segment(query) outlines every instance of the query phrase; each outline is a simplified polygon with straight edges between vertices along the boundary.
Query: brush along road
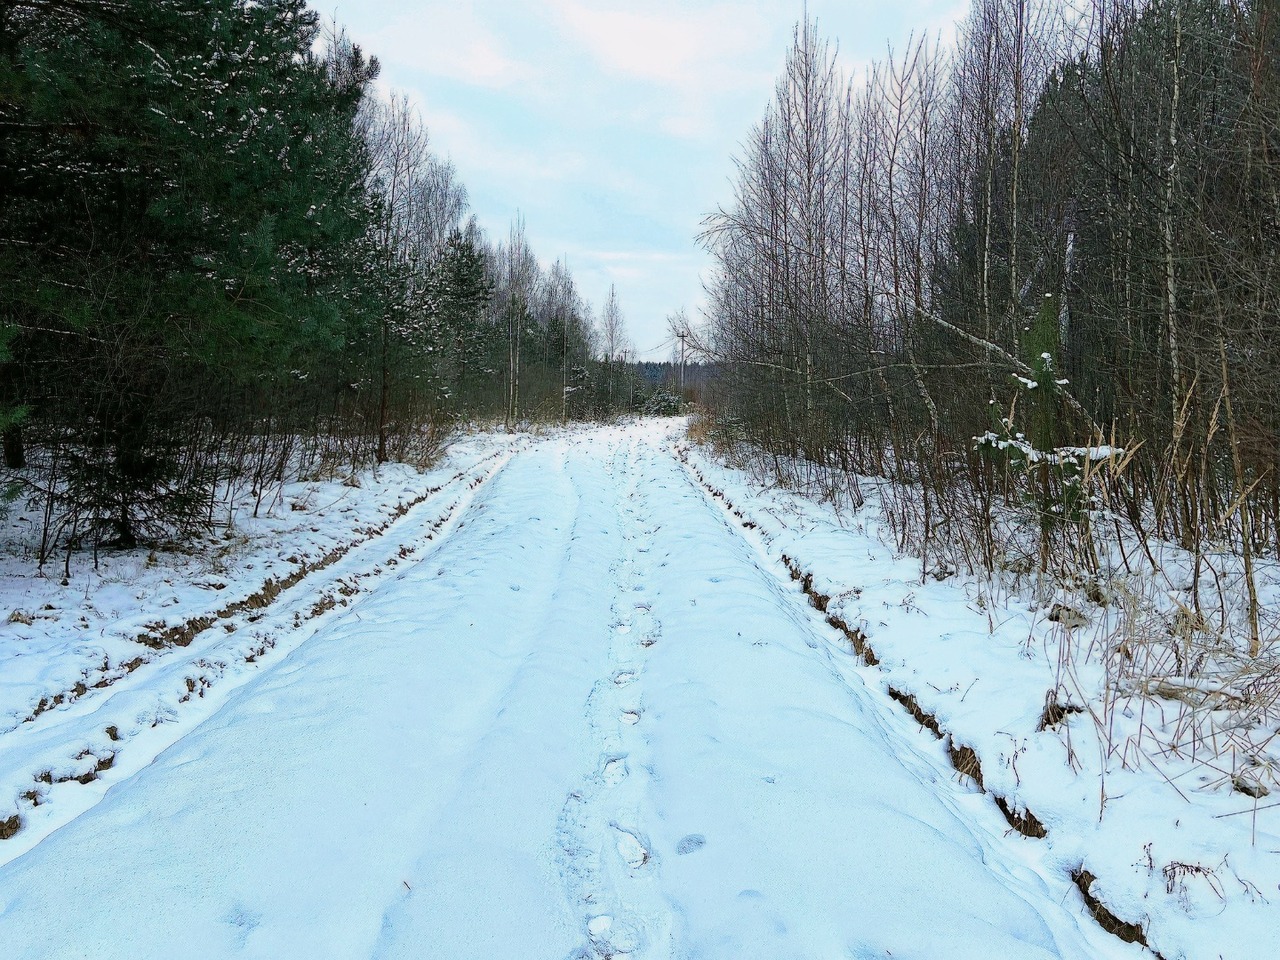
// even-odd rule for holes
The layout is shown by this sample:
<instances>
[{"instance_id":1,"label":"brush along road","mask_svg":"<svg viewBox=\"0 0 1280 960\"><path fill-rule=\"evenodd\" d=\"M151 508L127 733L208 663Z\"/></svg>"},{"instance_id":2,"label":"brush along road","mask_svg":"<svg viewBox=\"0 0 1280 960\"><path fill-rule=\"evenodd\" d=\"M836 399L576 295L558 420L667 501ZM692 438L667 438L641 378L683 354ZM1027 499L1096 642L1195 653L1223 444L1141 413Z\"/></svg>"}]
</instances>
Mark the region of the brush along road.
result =
<instances>
[{"instance_id":1,"label":"brush along road","mask_svg":"<svg viewBox=\"0 0 1280 960\"><path fill-rule=\"evenodd\" d=\"M477 495L441 544L232 694L221 708L138 773L116 783L99 803L0 870L0 956L8 958L513 958L1018 958L1137 957L1141 952L1097 928L1065 873L1048 864L1036 842L1011 833L993 803L952 771L941 747L898 708L792 583L700 489L669 451L668 424L643 423L550 437L517 454Z\"/></svg>"}]
</instances>

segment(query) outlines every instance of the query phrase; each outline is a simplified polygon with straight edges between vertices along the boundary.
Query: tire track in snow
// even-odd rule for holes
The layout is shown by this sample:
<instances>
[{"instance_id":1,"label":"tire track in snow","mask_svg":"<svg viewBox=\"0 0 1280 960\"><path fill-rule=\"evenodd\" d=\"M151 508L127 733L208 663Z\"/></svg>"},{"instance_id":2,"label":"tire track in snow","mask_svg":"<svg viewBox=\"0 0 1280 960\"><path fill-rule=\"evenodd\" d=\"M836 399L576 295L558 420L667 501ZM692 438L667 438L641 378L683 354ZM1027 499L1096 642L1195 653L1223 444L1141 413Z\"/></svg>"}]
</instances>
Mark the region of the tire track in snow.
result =
<instances>
[{"instance_id":1,"label":"tire track in snow","mask_svg":"<svg viewBox=\"0 0 1280 960\"><path fill-rule=\"evenodd\" d=\"M1047 834L1045 826L1030 810L1016 808L1003 796L988 791L983 782L980 760L972 747L956 744L950 732L941 727L937 719L920 708L914 696L899 690L885 680L886 695L918 723L919 727L944 743L946 759L960 777L976 786L978 794L989 796L1013 832L1030 839L1043 839ZM780 576L767 549L773 539L721 490L713 485L691 461L683 445L667 443L664 450L676 463L685 479L721 519L726 529L749 545L758 570ZM828 612L830 598L813 587L813 575L784 552L780 557L781 563L813 609L846 641L854 654L872 671L880 666L880 661L863 632ZM1071 883L1079 889L1088 913L1101 929L1127 943L1138 944L1158 960L1163 956L1148 944L1142 927L1119 918L1089 891L1095 877L1081 866L1069 872ZM846 682L829 649L815 649L824 654L835 678L842 684Z\"/></svg>"},{"instance_id":2,"label":"tire track in snow","mask_svg":"<svg viewBox=\"0 0 1280 960\"><path fill-rule=\"evenodd\" d=\"M566 902L566 891L586 890L590 878L598 875L598 851L589 847L584 812L603 775L613 781L626 767L608 766L602 726L593 723L612 673L608 660L613 597L623 549L612 438L558 438L510 474L507 488L496 492L488 525L471 531L475 544L469 552L459 540L465 562L442 574L444 582L481 583L488 592L460 605L462 621L474 620L473 651L492 665L480 680L481 698L471 688L461 695L472 702L469 730L448 748L461 763L445 769L434 763L436 810L417 827L418 846L395 901L386 907L372 955L380 960L505 956L513 935L537 941L541 956L569 956L589 941L588 919L579 904ZM550 751L531 749L532 737L552 746ZM513 602L500 587L505 582L520 600Z\"/></svg>"}]
</instances>

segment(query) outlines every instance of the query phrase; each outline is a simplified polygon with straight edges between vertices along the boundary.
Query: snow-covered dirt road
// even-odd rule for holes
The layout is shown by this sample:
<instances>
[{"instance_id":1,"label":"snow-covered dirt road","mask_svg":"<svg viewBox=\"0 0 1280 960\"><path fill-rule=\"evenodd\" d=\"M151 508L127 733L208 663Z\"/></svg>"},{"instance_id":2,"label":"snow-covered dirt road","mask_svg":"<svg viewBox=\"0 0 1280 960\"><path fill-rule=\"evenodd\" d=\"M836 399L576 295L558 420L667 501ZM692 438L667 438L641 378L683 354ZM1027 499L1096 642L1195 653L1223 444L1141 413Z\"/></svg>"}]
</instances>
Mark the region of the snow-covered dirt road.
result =
<instances>
[{"instance_id":1,"label":"snow-covered dirt road","mask_svg":"<svg viewBox=\"0 0 1280 960\"><path fill-rule=\"evenodd\" d=\"M644 424L548 438L518 453L477 494L439 545L238 689L202 723L92 807L0 870L0 957L163 958L638 958L1081 958L1142 956L1095 925L1070 880L1046 867L1034 842L1011 834L993 802L955 774L939 746L896 707L797 588L701 490L672 454L662 425Z\"/></svg>"}]
</instances>

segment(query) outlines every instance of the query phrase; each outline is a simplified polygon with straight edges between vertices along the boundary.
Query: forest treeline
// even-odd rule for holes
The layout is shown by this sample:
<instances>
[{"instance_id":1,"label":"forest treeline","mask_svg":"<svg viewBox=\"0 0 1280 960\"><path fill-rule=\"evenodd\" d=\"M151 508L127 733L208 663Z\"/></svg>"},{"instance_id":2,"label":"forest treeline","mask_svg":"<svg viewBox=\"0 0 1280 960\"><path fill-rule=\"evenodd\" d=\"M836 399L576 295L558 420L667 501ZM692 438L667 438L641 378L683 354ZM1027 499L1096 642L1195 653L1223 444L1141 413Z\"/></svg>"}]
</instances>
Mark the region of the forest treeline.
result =
<instances>
[{"instance_id":1,"label":"forest treeline","mask_svg":"<svg viewBox=\"0 0 1280 960\"><path fill-rule=\"evenodd\" d=\"M748 438L794 478L881 474L909 493L889 516L939 571L957 562L991 570L1029 561L1041 569L1097 570L1093 524L1179 543L1201 559L1223 548L1245 558L1255 654L1259 622L1250 560L1280 550L1280 114L1280 5L1270 0L1096 0L1082 8L1045 0L975 0L953 46L917 39L852 81L840 73L833 50L812 23L799 27L775 96L738 156L734 200L708 218L703 239L716 263L703 350L721 363L714 410L723 434ZM1016 555L1026 539L1039 544L1028 559ZM1024 542L1005 521L1020 516Z\"/></svg>"},{"instance_id":2,"label":"forest treeline","mask_svg":"<svg viewBox=\"0 0 1280 960\"><path fill-rule=\"evenodd\" d=\"M210 523L218 505L322 466L429 460L456 421L476 417L518 421L604 416L635 399L635 372L622 362L625 334L616 295L601 306L608 348L565 263L542 267L517 220L507 238L490 241L469 216L467 192L452 164L433 151L425 124L405 98L376 95L377 60L297 0L11 0L0 4L0 416L8 494L43 512L41 561L58 545L122 546L173 536Z\"/></svg>"}]
</instances>

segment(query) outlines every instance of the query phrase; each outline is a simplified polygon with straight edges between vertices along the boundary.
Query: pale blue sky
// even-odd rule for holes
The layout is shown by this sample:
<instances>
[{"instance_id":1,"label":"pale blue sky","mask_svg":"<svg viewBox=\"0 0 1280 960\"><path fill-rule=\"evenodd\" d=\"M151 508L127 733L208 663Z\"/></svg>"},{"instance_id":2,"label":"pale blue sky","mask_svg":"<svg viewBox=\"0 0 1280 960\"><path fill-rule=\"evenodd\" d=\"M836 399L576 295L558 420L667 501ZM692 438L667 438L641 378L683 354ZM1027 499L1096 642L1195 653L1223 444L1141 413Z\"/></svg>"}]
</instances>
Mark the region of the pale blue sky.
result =
<instances>
[{"instance_id":1,"label":"pale blue sky","mask_svg":"<svg viewBox=\"0 0 1280 960\"><path fill-rule=\"evenodd\" d=\"M437 152L452 157L469 191L473 210L492 236L503 237L517 211L524 216L529 240L544 263L566 256L583 294L598 308L615 283L630 335L647 358L665 359L666 315L684 306L693 317L703 301L701 274L708 262L694 242L702 217L730 197L729 179L739 143L766 108L802 7L801 1L644 0L626 3L607 0L350 0L328 11L383 65L382 86L409 94L422 111ZM900 47L912 32L949 35L968 0L809 0L808 9L824 34L838 44L842 61L850 72L883 55L889 43Z\"/></svg>"}]
</instances>

